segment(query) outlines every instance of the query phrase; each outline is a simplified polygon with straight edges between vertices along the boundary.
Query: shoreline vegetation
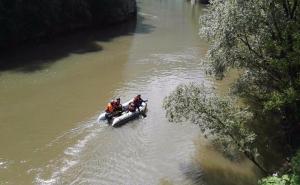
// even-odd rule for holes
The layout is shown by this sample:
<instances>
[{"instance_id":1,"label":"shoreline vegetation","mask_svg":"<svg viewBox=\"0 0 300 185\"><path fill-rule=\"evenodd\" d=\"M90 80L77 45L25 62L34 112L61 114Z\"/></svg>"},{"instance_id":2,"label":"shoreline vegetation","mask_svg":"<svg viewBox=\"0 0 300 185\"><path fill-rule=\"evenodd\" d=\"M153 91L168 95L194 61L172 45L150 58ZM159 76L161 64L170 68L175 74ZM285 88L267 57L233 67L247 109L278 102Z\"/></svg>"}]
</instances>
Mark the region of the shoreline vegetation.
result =
<instances>
[{"instance_id":1,"label":"shoreline vegetation","mask_svg":"<svg viewBox=\"0 0 300 185\"><path fill-rule=\"evenodd\" d=\"M189 121L199 126L204 135L221 154L226 159L235 162L245 158L264 175L257 183L261 185L300 185L300 36L299 32L300 24L300 0L271 0L267 1L255 0L246 1L242 0L187 0L193 3L197 2L207 4L208 10L201 18L201 28L200 33L203 38L207 39L210 45L207 55L207 73L215 76L217 80L222 80L229 70L236 69L242 72L232 86L230 93L220 96L213 89L202 84L195 83L179 85L164 101L164 107L166 111L166 117L172 122ZM137 14L137 5L136 0L46 0L34 1L0 0L0 48L4 50L14 49L25 43L37 43L80 30L95 28L102 28L136 18ZM233 174L239 166L232 165ZM243 105L239 105L238 100L243 100ZM166 180L162 179L162 183L170 183ZM252 182L252 175L248 180Z\"/></svg>"},{"instance_id":2,"label":"shoreline vegetation","mask_svg":"<svg viewBox=\"0 0 300 185\"><path fill-rule=\"evenodd\" d=\"M44 40L48 40L70 32L75 32L82 29L100 28L119 23L136 18L137 14L137 9L136 0L103 0L99 1L95 0L80 0L76 1L72 0L55 0L49 1L47 0L35 1L0 0L0 48L4 49L17 48L19 44L37 42Z\"/></svg>"},{"instance_id":3,"label":"shoreline vegetation","mask_svg":"<svg viewBox=\"0 0 300 185\"><path fill-rule=\"evenodd\" d=\"M191 84L183 84L177 87L164 101L164 106L167 118L172 122L189 121L200 126L202 132L224 156L231 160L236 161L241 155L251 161L262 174L264 178L256 182L261 185L300 185L300 56L300 38L299 34L300 22L300 2L296 0L273 0L269 1L253 0L248 1L210 0L206 14L200 17L201 28L199 34L211 44L207 54L207 73L213 75L218 80L222 80L229 70L234 69L241 71L237 79L231 87L228 95L220 96L212 89L196 82ZM236 100L242 100L244 105L239 105Z\"/></svg>"}]
</instances>

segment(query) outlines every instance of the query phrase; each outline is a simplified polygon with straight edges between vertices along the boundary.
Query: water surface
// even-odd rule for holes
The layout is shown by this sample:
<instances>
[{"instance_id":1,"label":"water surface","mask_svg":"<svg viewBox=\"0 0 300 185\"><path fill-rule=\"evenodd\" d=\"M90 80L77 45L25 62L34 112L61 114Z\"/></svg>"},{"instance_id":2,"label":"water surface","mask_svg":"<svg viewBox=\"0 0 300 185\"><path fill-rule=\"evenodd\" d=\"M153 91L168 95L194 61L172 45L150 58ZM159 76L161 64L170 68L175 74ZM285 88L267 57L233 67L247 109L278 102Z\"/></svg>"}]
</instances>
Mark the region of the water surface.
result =
<instances>
[{"instance_id":1,"label":"water surface","mask_svg":"<svg viewBox=\"0 0 300 185\"><path fill-rule=\"evenodd\" d=\"M204 8L199 5L194 5L182 0L140 0L138 4L139 8L138 20L103 30L87 31L59 38L46 44L41 44L34 46L24 46L17 51L7 53L2 57L0 77L0 184L114 184L163 184L167 182L174 184L193 184L197 182L187 174L194 159L197 147L195 143L200 134L198 126L190 124L172 124L166 120L162 106L163 99L180 83L195 81L213 85L205 76L201 63L207 49L207 44L198 37L198 18ZM125 101L139 93L144 98L149 100L147 118L135 120L117 129L104 124L96 124L96 118L111 98L118 97Z\"/></svg>"}]
</instances>

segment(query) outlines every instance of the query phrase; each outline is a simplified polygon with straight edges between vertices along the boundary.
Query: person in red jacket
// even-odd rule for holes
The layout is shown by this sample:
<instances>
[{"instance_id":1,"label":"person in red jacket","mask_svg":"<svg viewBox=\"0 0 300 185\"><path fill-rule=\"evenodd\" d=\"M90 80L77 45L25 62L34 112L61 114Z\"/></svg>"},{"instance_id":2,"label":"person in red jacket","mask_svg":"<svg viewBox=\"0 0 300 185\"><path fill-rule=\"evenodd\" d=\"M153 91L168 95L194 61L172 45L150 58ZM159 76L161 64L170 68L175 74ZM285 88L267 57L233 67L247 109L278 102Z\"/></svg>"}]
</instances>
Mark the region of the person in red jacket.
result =
<instances>
[{"instance_id":1,"label":"person in red jacket","mask_svg":"<svg viewBox=\"0 0 300 185\"><path fill-rule=\"evenodd\" d=\"M122 112L123 110L122 104L120 102L120 98L117 98L114 105L114 111Z\"/></svg>"},{"instance_id":2,"label":"person in red jacket","mask_svg":"<svg viewBox=\"0 0 300 185\"><path fill-rule=\"evenodd\" d=\"M138 95L135 97L134 96L133 102L134 106L139 109L140 105L141 106L143 102L147 102L146 101L142 99L140 94Z\"/></svg>"},{"instance_id":3,"label":"person in red jacket","mask_svg":"<svg viewBox=\"0 0 300 185\"><path fill-rule=\"evenodd\" d=\"M139 94L135 97L134 97L133 101L134 107L138 109L139 113L140 111L139 107L141 106L143 102L147 102L147 100L144 100L142 99L140 94Z\"/></svg>"}]
</instances>

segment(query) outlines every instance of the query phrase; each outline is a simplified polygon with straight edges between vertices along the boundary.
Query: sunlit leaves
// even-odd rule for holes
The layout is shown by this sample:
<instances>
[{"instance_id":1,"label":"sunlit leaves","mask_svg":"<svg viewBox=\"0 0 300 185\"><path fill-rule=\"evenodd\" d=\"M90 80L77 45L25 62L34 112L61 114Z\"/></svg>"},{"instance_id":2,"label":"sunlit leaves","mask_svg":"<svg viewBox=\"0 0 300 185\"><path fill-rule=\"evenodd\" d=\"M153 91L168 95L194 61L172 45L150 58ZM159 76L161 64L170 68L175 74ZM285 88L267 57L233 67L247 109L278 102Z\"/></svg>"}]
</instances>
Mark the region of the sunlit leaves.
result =
<instances>
[{"instance_id":1,"label":"sunlit leaves","mask_svg":"<svg viewBox=\"0 0 300 185\"><path fill-rule=\"evenodd\" d=\"M290 182L291 180L289 176L287 175L283 175L282 177L274 176L270 176L272 177L265 178L259 181L259 185L292 185ZM294 185L296 184L292 184Z\"/></svg>"},{"instance_id":2,"label":"sunlit leaves","mask_svg":"<svg viewBox=\"0 0 300 185\"><path fill-rule=\"evenodd\" d=\"M201 17L201 23L202 27L199 34L210 41L211 45L208 52L207 62L210 67L210 71L214 73L218 78L222 78L229 68L238 68L245 73L238 79L233 89L234 94L247 100L254 103L256 107L260 109L258 112L264 113L267 111L281 116L281 120L292 127L300 121L300 101L300 38L299 34L300 24L300 5L299 1L285 0L212 0L207 14Z\"/></svg>"},{"instance_id":3,"label":"sunlit leaves","mask_svg":"<svg viewBox=\"0 0 300 185\"><path fill-rule=\"evenodd\" d=\"M252 152L256 148L252 145L255 140L256 135L247 128L248 121L252 119L252 113L247 110L247 108L241 108L234 99L228 97L224 98L218 97L211 88L206 87L203 85L190 84L186 85L181 85L177 87L175 91L165 98L163 107L166 109L166 115L169 120L174 122L189 121L193 123L198 124L203 132L213 137L211 138L222 140L222 142L227 141L226 143L234 144L236 148L243 152Z\"/></svg>"}]
</instances>

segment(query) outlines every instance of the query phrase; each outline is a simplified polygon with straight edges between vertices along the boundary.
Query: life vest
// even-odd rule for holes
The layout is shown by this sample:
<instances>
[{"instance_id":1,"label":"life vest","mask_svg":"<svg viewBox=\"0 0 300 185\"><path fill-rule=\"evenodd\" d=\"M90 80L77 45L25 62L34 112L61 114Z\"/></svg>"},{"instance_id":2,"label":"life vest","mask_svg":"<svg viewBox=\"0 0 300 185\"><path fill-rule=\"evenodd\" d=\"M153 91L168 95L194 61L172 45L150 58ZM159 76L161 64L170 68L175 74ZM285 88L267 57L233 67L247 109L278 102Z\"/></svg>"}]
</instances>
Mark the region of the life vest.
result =
<instances>
[{"instance_id":1,"label":"life vest","mask_svg":"<svg viewBox=\"0 0 300 185\"><path fill-rule=\"evenodd\" d=\"M106 112L112 113L114 111L114 107L112 103L108 103L106 110Z\"/></svg>"}]
</instances>

